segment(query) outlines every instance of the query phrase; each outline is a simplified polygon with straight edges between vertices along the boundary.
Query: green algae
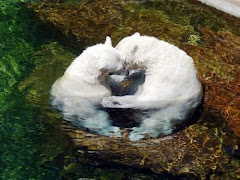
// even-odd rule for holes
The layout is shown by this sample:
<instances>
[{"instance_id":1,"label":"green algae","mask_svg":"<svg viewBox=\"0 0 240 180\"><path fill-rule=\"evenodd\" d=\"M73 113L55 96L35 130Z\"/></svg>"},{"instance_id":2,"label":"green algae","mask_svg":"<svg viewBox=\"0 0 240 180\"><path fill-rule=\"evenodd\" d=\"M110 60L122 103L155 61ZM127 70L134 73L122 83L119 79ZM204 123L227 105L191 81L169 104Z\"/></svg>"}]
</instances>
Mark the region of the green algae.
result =
<instances>
[{"instance_id":1,"label":"green algae","mask_svg":"<svg viewBox=\"0 0 240 180\"><path fill-rule=\"evenodd\" d=\"M196 34L191 34L189 37L187 43L188 41L188 44L195 46L199 45L200 41L201 43L201 38L199 33L194 33Z\"/></svg>"},{"instance_id":2,"label":"green algae","mask_svg":"<svg viewBox=\"0 0 240 180\"><path fill-rule=\"evenodd\" d=\"M38 179L44 171L39 164L38 146L35 142L41 141L39 134L42 130L42 125L38 121L34 121L34 118L36 118L38 113L33 107L24 105L25 104L24 95L17 93L12 93L10 98L9 96L4 103L7 110L1 113L0 129L1 133L1 149L0 168L1 166L0 175L1 179L34 179L34 178Z\"/></svg>"},{"instance_id":3,"label":"green algae","mask_svg":"<svg viewBox=\"0 0 240 180\"><path fill-rule=\"evenodd\" d=\"M21 16L19 12L22 6L16 1L9 1L11 2L2 1L0 4L0 43L1 41L0 48L0 75L1 79L0 84L1 89L0 92L0 98L2 99L3 97L11 92L11 87L20 80L24 73L27 73L31 68L33 64L33 60L31 58L34 51L33 49L32 42L27 42L32 36L27 30L30 24L33 21L21 18L28 15L24 14L23 12ZM27 64L30 68L28 69L26 68Z\"/></svg>"},{"instance_id":4,"label":"green algae","mask_svg":"<svg viewBox=\"0 0 240 180\"><path fill-rule=\"evenodd\" d=\"M26 77L32 70L35 66L35 62L34 53L41 43L37 37L35 28L36 21L32 18L32 14L26 9L20 1L14 0L16 1L1 1L0 4L0 55L0 124L0 141L1 145L0 154L0 179L6 180L11 179L44 179L45 176L48 179L56 179L59 175L58 171L47 170L47 166L52 167L57 167L53 160L44 164L41 155L41 147L44 147L45 138L49 137L42 134L47 131L41 121L41 111L26 101L26 90L21 92L17 90L18 83ZM57 154L51 155L49 155L54 158ZM61 148L61 143L57 146ZM53 148L55 152L60 153ZM58 134L57 137L62 138Z\"/></svg>"}]
</instances>

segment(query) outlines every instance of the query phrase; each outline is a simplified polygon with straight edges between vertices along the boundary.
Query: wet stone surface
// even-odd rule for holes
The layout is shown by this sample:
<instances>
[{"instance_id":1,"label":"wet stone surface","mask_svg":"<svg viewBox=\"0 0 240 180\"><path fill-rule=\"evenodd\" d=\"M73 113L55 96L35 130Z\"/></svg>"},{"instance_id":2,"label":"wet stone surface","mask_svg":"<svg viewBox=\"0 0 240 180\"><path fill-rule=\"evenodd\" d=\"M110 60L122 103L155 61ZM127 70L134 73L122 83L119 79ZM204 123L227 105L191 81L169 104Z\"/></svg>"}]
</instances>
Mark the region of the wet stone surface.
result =
<instances>
[{"instance_id":1,"label":"wet stone surface","mask_svg":"<svg viewBox=\"0 0 240 180\"><path fill-rule=\"evenodd\" d=\"M156 174L167 173L180 178L191 179L240 179L240 138L240 90L239 86L240 80L240 29L240 20L224 13L191 0L185 1L124 1L112 1L101 0L99 1L83 1L83 3L46 1L27 4L28 8L35 12L36 17L48 27L53 27L54 31L50 32L62 42L63 38L67 44L76 49L102 42L106 35L111 35L114 45L123 37L130 35L136 31L165 40L178 46L189 54L194 59L199 76L205 91L203 106L199 111L199 117L195 119L193 124L169 136L132 142L124 138L105 137L78 129L66 122L62 123L62 129L69 135L77 149L77 155L82 162L101 164L109 164L113 163L143 169L149 169ZM43 69L32 76L43 79ZM36 87L36 92L41 91L40 87ZM24 82L28 84L31 80Z\"/></svg>"}]
</instances>

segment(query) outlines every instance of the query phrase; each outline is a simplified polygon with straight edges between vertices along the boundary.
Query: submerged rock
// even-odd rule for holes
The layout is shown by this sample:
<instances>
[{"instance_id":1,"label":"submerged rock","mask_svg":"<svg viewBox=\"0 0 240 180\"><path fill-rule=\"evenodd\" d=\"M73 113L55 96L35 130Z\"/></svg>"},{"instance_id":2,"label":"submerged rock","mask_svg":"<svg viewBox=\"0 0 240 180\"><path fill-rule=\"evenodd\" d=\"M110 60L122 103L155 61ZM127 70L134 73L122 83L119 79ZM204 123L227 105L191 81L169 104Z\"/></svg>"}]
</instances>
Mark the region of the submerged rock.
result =
<instances>
[{"instance_id":1,"label":"submerged rock","mask_svg":"<svg viewBox=\"0 0 240 180\"><path fill-rule=\"evenodd\" d=\"M132 142L122 138L107 137L94 134L78 129L67 123L63 123L62 128L71 138L78 150L77 154L80 160L88 163L105 164L114 163L142 169L149 169L157 174L168 173L180 178L204 179L209 178L236 179L240 177L240 155L239 151L240 123L239 85L240 81L240 60L240 20L191 0L185 1L128 1L108 1L104 0L96 1L92 0L81 3L55 2L31 3L27 5L42 22L53 27L55 33L60 40L65 40L68 44L77 49L103 41L106 35L111 35L115 44L122 38L138 31L142 34L154 36L177 45L188 53L194 60L199 73L199 77L204 86L205 92L203 107L199 112L199 117L194 119L195 123L169 136ZM41 79L43 69L32 75ZM40 87L36 87L36 92L47 91ZM51 86L50 82L42 82L48 84L49 90ZM20 89L26 86L21 84ZM42 99L41 95L36 98Z\"/></svg>"},{"instance_id":2,"label":"submerged rock","mask_svg":"<svg viewBox=\"0 0 240 180\"><path fill-rule=\"evenodd\" d=\"M63 128L70 136L76 146L83 150L77 152L80 159L84 159L88 158L90 163L93 158L96 161L102 159L106 163L113 163L113 162L137 168L150 169L156 173L162 173L166 172L174 175L177 177L181 177L206 178L207 175L211 173L215 176L224 174L224 176L229 176L228 174L233 173L235 177L240 163L238 160L236 165L231 165L233 169L229 170L227 169L231 161L235 161L230 156L230 155L223 150L223 146L228 149L231 148L231 144L237 143L231 138L231 142L226 138L222 128L223 128L223 119L217 110L209 109L204 111L200 123L193 125L182 131L178 132L171 136L134 142L129 141L125 139L104 137L105 136L94 135L81 130L77 129L66 123L63 124ZM222 143L227 140L229 144L224 144ZM211 122L211 126L205 122L207 121Z\"/></svg>"},{"instance_id":3,"label":"submerged rock","mask_svg":"<svg viewBox=\"0 0 240 180\"><path fill-rule=\"evenodd\" d=\"M79 4L57 3L48 2L44 3L34 3L28 4L28 8L33 8L37 15L40 20L49 25L50 29L53 28L54 33L62 33L58 37L62 38L63 42L67 37L67 40L70 44L75 47L80 47L87 44L94 44L102 42L105 40L106 36L110 35L119 28L119 24L121 23L122 19L122 9L118 2L111 1L107 0L103 0L99 1L93 0L95 1L86 1L83 5Z\"/></svg>"},{"instance_id":4,"label":"submerged rock","mask_svg":"<svg viewBox=\"0 0 240 180\"><path fill-rule=\"evenodd\" d=\"M194 59L199 73L199 77L203 84L205 88L205 105L212 108L219 110L223 116L227 121L234 131L236 136L240 137L239 125L240 121L240 116L239 118L240 111L239 98L240 91L239 86L240 78L240 37L233 34L228 31L221 31L217 33L209 29L199 26L199 30L202 34L206 45L199 46L195 47L186 47L185 49L188 53Z\"/></svg>"}]
</instances>

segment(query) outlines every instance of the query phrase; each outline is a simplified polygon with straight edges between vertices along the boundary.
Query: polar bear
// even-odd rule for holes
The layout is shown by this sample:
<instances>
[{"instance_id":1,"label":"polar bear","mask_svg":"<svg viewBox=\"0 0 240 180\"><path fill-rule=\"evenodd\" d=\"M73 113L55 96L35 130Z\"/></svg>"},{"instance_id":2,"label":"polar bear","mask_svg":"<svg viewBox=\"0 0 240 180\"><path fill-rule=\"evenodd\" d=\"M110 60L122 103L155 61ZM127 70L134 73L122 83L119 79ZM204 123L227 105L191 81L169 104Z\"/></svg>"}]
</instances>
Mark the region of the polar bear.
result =
<instances>
[{"instance_id":1,"label":"polar bear","mask_svg":"<svg viewBox=\"0 0 240 180\"><path fill-rule=\"evenodd\" d=\"M104 135L113 136L121 136L121 134L118 127L113 126L109 119L108 114L99 108L101 102L104 97L111 95L111 91L109 87L108 76L109 72L118 71L123 67L120 56L117 50L112 47L110 37L107 37L104 44L99 44L89 47L80 54L70 65L66 70L63 76L56 80L52 86L50 93L52 98L51 104L61 111L64 119L70 121L76 125L98 133Z\"/></svg>"},{"instance_id":2,"label":"polar bear","mask_svg":"<svg viewBox=\"0 0 240 180\"><path fill-rule=\"evenodd\" d=\"M139 87L137 92L133 95L105 97L102 102L103 107L116 108L131 108L149 110L147 114L144 115L140 127L134 127L129 136L129 140L138 140L147 136L154 137L161 135L171 134L175 126L184 122L187 118L201 102L203 96L201 83L199 82L193 60L192 58L179 48L164 41L158 40L157 38L148 36L141 36L138 32L133 35L125 38L120 41L116 47L119 52L124 63L128 69L134 69L139 68L145 71L145 82Z\"/></svg>"}]
</instances>

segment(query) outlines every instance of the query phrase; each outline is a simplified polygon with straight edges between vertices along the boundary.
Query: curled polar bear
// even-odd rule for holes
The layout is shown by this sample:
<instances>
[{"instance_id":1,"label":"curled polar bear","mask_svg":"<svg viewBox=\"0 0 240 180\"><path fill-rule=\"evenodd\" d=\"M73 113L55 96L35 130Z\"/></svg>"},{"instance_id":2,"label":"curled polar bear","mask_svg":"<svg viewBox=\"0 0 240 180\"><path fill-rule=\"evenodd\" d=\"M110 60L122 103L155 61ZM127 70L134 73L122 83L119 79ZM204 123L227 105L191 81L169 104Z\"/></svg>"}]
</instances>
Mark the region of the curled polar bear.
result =
<instances>
[{"instance_id":1,"label":"curled polar bear","mask_svg":"<svg viewBox=\"0 0 240 180\"><path fill-rule=\"evenodd\" d=\"M201 84L198 79L196 69L195 70L193 59L180 49L179 48L164 41L158 40L157 38L148 36L141 36L138 32L133 35L125 38L120 41L116 47L128 69L135 69L139 68L145 71L145 82L139 87L137 92L133 95L115 96L105 97L102 102L103 107L116 108L131 108L149 110L147 114L144 115L140 127L134 127L129 136L129 140L138 140L147 136L154 137L161 135L166 135L172 133L176 125L180 124L187 119L187 118L201 102L203 93Z\"/></svg>"},{"instance_id":2,"label":"curled polar bear","mask_svg":"<svg viewBox=\"0 0 240 180\"><path fill-rule=\"evenodd\" d=\"M110 37L107 37L105 44L98 44L94 46L88 48L79 56L75 59L67 69L62 77L56 80L51 89L52 105L58 109L62 111L63 117L66 120L70 121L74 124L81 127L85 128L103 135L112 135L121 136L120 132L118 127L113 126L109 118L107 113L102 110L98 108L103 98L112 94L109 87L108 76L109 72L117 71L122 68L122 65L118 51L112 47Z\"/></svg>"}]
</instances>

